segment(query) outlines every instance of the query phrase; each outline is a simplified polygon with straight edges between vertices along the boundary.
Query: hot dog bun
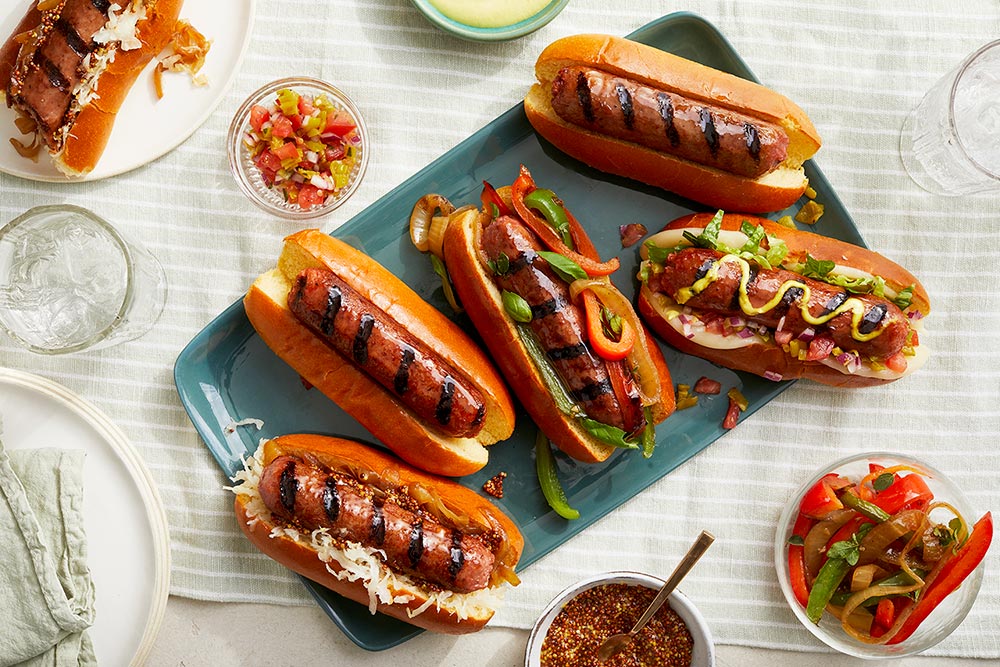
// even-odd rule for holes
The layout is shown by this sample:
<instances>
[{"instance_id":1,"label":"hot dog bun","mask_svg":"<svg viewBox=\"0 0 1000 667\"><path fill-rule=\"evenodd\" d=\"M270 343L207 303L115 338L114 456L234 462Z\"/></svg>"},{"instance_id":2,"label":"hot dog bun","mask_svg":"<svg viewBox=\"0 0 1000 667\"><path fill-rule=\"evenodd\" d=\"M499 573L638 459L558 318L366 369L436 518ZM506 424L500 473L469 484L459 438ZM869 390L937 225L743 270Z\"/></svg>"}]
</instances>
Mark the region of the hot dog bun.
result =
<instances>
[{"instance_id":1,"label":"hot dog bun","mask_svg":"<svg viewBox=\"0 0 1000 667\"><path fill-rule=\"evenodd\" d=\"M669 344L683 352L707 359L718 365L774 379L808 379L832 386L861 387L888 383L918 369L929 353L925 345L917 344L903 374L865 362L851 372L841 364L797 359L776 343L772 333L764 343L757 337L742 339L731 334L720 338L703 338L700 330L691 339L676 314L682 307L662 293L654 293L644 280L639 290L638 309L648 325ZM816 259L834 261L837 265L833 272L840 273L843 267L850 267L849 275L878 276L885 280L887 294L913 288L912 302L903 312L910 316L911 327L920 330L923 317L931 312L927 291L910 272L876 252L831 238L796 229L791 229L765 219L739 214L724 214L722 221L722 233L740 234L725 243L736 247L747 238L739 231L744 221L763 227L766 234L784 241L789 251L782 264L787 267L804 262L807 254ZM684 242L680 230L689 230L697 236L712 219L714 215L701 213L682 217L668 224L660 234L651 237L650 242L666 249ZM740 346L715 348L699 344L698 339L714 344ZM698 309L694 310L688 317L698 318ZM643 247L643 257L648 258L648 248Z\"/></svg>"},{"instance_id":2,"label":"hot dog bun","mask_svg":"<svg viewBox=\"0 0 1000 667\"><path fill-rule=\"evenodd\" d=\"M698 202L717 208L756 212L776 211L791 206L801 195L808 184L801 164L819 149L821 141L813 125L802 109L780 94L752 82L637 42L613 36L589 34L566 37L553 42L539 56L536 63L537 83L532 86L523 104L527 118L539 134L562 151L599 170L630 178L671 191ZM691 100L742 113L782 127L789 138L786 158L778 167L758 178L753 179L699 164L567 122L552 107L552 83L561 69L581 65L626 78L656 89L681 95Z\"/></svg>"},{"instance_id":3,"label":"hot dog bun","mask_svg":"<svg viewBox=\"0 0 1000 667\"><path fill-rule=\"evenodd\" d=\"M518 582L513 571L523 549L523 536L509 517L480 495L458 483L425 474L380 451L349 440L315 435L293 434L269 440L236 478L244 482L235 488L235 512L239 526L258 549L295 572L369 608L431 631L453 634L469 633L481 629L492 617L503 581ZM446 525L459 528L466 534L485 534L492 540L497 566L488 589L467 594L449 592L437 593L408 576L394 573L374 555L374 548L336 548L328 537L298 530L272 515L261 499L257 485L262 468L282 454L313 462L333 471L350 473L354 477L364 476L382 486L419 488L426 492L419 501L421 508ZM466 524L459 526L449 513L462 517ZM371 568L374 561L378 576L373 578Z\"/></svg>"},{"instance_id":4,"label":"hot dog bun","mask_svg":"<svg viewBox=\"0 0 1000 667\"><path fill-rule=\"evenodd\" d=\"M605 461L616 449L600 441L580 425L578 420L566 414L554 400L517 329L504 307L501 294L480 258L479 240L484 220L488 219L482 211L469 210L455 214L443 236L445 262L463 306L480 333L509 384L536 424L559 449L575 459L590 463ZM660 403L653 406L653 421L659 423L672 413L675 407L673 389L667 365L658 346L644 329L636 344L645 345L658 372L660 387Z\"/></svg>"},{"instance_id":5,"label":"hot dog bun","mask_svg":"<svg viewBox=\"0 0 1000 667\"><path fill-rule=\"evenodd\" d=\"M315 230L304 230L287 237L277 267L259 276L243 300L248 319L266 344L301 376L346 411L401 458L427 471L450 476L468 475L482 468L489 458L485 446L507 438L513 432L514 418L513 402L496 371L470 338L458 327L377 262L343 242ZM486 404L485 424L476 438L447 437L407 408L395 396L319 338L289 310L287 299L298 272L311 267L326 267L393 318L406 330L440 354L456 371L481 391Z\"/></svg>"},{"instance_id":6,"label":"hot dog bun","mask_svg":"<svg viewBox=\"0 0 1000 667\"><path fill-rule=\"evenodd\" d=\"M69 176L81 176L91 171L100 159L110 137L117 114L139 75L147 65L169 42L174 32L183 0L145 0L142 4L146 15L136 23L135 36L141 45L136 48L122 49L117 42L108 43L108 50L113 51L114 59L91 57L89 70L81 77L81 93L76 93L64 121L46 139L50 155L56 167ZM19 95L13 92L15 80L27 65L18 55L22 50L28 55L46 31L39 27L39 20L52 14L52 21L59 17L59 9L39 13L32 2L25 19L0 51L0 77L1 99L11 98L14 108L37 121L38 117L30 105L23 103ZM35 30L27 43L21 45L14 39L27 28ZM91 96L86 89L92 89L97 93Z\"/></svg>"}]
</instances>

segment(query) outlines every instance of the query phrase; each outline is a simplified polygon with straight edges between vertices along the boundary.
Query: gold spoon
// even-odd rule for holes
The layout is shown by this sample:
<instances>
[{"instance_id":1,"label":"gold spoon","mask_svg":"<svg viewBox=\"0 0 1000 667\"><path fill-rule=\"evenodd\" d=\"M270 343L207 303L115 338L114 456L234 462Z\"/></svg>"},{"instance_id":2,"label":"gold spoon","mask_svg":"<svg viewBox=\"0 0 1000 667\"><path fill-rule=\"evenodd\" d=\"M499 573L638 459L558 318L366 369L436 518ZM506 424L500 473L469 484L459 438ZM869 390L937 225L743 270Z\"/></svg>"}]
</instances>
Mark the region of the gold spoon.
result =
<instances>
[{"instance_id":1,"label":"gold spoon","mask_svg":"<svg viewBox=\"0 0 1000 667\"><path fill-rule=\"evenodd\" d=\"M598 661L602 663L621 651L630 643L635 636L648 622L660 608L679 583L706 551L715 539L711 533L703 530L700 535L691 547L645 611L628 633L616 634L607 638L599 648L597 652Z\"/></svg>"}]
</instances>

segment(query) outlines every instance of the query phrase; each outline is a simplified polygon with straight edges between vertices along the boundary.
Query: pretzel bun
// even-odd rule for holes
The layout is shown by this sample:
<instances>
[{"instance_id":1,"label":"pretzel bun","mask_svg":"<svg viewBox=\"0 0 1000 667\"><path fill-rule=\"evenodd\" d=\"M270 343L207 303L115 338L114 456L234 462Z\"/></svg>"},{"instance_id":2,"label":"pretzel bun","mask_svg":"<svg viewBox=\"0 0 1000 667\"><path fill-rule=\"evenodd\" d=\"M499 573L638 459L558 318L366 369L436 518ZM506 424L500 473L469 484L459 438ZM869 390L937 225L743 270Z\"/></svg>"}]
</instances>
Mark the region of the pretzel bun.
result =
<instances>
[{"instance_id":1,"label":"pretzel bun","mask_svg":"<svg viewBox=\"0 0 1000 667\"><path fill-rule=\"evenodd\" d=\"M524 102L524 109L529 121L539 134L562 151L594 168L668 190L711 207L756 212L776 211L791 206L808 186L802 164L819 149L821 141L815 128L802 109L785 97L758 84L631 40L607 35L586 34L561 38L545 48L537 59L535 70L538 82L531 87ZM660 91L674 93L695 102L744 114L758 120L778 125L788 134L787 156L776 168L754 179L700 164L568 122L558 115L552 106L553 82L562 68L583 66L624 78Z\"/></svg>"},{"instance_id":2,"label":"pretzel bun","mask_svg":"<svg viewBox=\"0 0 1000 667\"><path fill-rule=\"evenodd\" d=\"M235 478L244 482L233 489L236 494L234 508L239 526L253 545L280 564L340 595L368 606L372 614L379 612L431 631L454 634L479 631L492 617L504 582L518 583L513 572L523 549L523 537L511 519L485 498L458 483L421 472L376 449L348 440L317 435L291 434L268 440ZM260 472L274 459L285 454L384 488L403 489L407 496L419 491L416 502L443 525L486 537L496 558L489 588L468 593L435 590L406 575L392 571L373 548L335 544L328 536L302 531L271 514L261 499L258 487Z\"/></svg>"},{"instance_id":3,"label":"pretzel bun","mask_svg":"<svg viewBox=\"0 0 1000 667\"><path fill-rule=\"evenodd\" d=\"M463 476L480 470L489 461L486 446L511 436L514 424L514 406L505 386L485 355L459 327L427 303L399 279L368 256L337 239L315 230L303 230L287 237L277 267L259 276L245 295L244 306L250 322L267 345L310 384L331 399L404 460L427 471L448 476ZM394 395L317 336L289 310L287 300L297 275L305 268L326 267L443 358L460 376L479 389L487 406L483 427L475 438L447 436L412 412Z\"/></svg>"},{"instance_id":4,"label":"pretzel bun","mask_svg":"<svg viewBox=\"0 0 1000 667\"><path fill-rule=\"evenodd\" d=\"M925 361L928 351L925 345L917 345L904 373L864 366L850 373L843 365L802 360L792 356L776 343L772 334L766 342L756 342L736 347L710 347L700 344L695 339L708 341L712 338L688 337L679 321L669 315L682 307L664 294L653 292L644 281L638 294L638 309L647 324L669 344L682 352L706 359L721 366L762 376L786 380L804 378L832 386L849 387L873 386L891 382L918 369ZM887 291L898 292L908 287L913 289L911 305L903 311L911 316L910 325L917 330L922 326L922 318L930 312L929 298L922 284L907 270L874 251L818 234L785 227L769 220L738 214L725 214L722 221L720 236L726 232L740 234L736 242L723 241L735 247L747 238L739 231L744 221L763 227L767 235L783 240L790 250L782 264L803 263L807 254L816 259L835 261L835 273L845 270L850 275L879 276L885 280ZM682 241L681 230L688 230L697 235L714 218L712 214L699 213L682 217L668 224L660 234L651 237L650 242L662 247L672 247ZM738 338L731 335L724 337L732 343L739 343ZM643 258L648 257L648 249L643 248ZM694 308L693 316L698 317L698 310Z\"/></svg>"},{"instance_id":5,"label":"pretzel bun","mask_svg":"<svg viewBox=\"0 0 1000 667\"><path fill-rule=\"evenodd\" d=\"M149 63L171 40L184 0L146 0L143 4L147 15L136 24L136 36L142 46L127 50L115 47L114 59L104 65L102 71L92 70L83 77L94 76L92 85L97 94L81 104L77 99L71 104L79 106L78 114L70 117L69 124L56 129L55 135L59 138L49 145L49 153L56 167L69 176L83 176L94 168L104 151L111 134L117 114L139 75ZM0 86L6 91L21 47L15 40L16 36L28 29L36 27L41 16L33 1L25 18L0 50Z\"/></svg>"},{"instance_id":6,"label":"pretzel bun","mask_svg":"<svg viewBox=\"0 0 1000 667\"><path fill-rule=\"evenodd\" d=\"M453 216L444 234L444 258L460 300L516 395L536 424L560 450L578 461L593 463L604 461L614 452L615 448L598 440L580 425L578 420L563 412L553 398L511 318L505 310L500 292L480 258L479 241L482 226L487 217L479 210L467 210ZM644 329L636 344L645 345L659 375L661 402L652 406L654 423L661 422L674 411L674 394L670 375L661 351L647 331Z\"/></svg>"}]
</instances>

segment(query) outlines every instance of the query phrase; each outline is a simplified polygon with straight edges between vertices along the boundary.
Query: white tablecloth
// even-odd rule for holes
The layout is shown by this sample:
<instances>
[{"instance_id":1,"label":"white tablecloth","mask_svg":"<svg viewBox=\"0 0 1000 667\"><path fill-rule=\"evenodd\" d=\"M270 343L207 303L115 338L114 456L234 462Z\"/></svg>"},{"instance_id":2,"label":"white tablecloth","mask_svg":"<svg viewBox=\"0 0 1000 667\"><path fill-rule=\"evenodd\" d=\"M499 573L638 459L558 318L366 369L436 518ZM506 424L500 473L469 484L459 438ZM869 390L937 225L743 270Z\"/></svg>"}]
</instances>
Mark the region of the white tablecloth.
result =
<instances>
[{"instance_id":1,"label":"white tablecloth","mask_svg":"<svg viewBox=\"0 0 1000 667\"><path fill-rule=\"evenodd\" d=\"M935 310L922 337L935 353L920 373L890 386L849 392L799 382L721 440L523 573L523 585L510 593L494 624L526 628L553 594L583 575L623 567L665 575L702 527L720 538L682 587L704 612L719 642L810 650L821 647L793 618L778 589L772 563L774 521L791 493L816 467L845 455L866 450L898 450L924 459L958 480L979 512L1000 509L998 438L1000 283L994 260L1000 253L1000 194L951 199L926 194L907 178L898 155L899 129L906 114L935 80L975 48L1000 34L1000 12L994 0L916 1L896 7L875 1L698 0L685 4L639 0L626 3L574 0L550 25L528 37L509 43L477 44L457 40L434 29L406 1L275 0L259 3L251 47L234 84L210 119L178 149L141 169L103 181L79 184L40 184L0 174L0 222L37 204L68 202L88 207L142 241L162 262L170 285L166 309L154 331L136 341L110 349L57 358L38 357L0 339L0 365L31 371L61 382L103 408L127 432L157 479L170 521L173 594L213 600L309 603L297 581L248 546L233 523L225 481L180 406L172 378L173 360L190 339L243 292L256 274L273 264L283 236L302 226L266 216L241 195L227 169L224 141L232 113L247 94L270 79L307 74L331 81L353 97L369 123L372 157L367 176L354 197L320 224L329 232L520 100L533 78L534 59L556 37L581 32L625 34L671 11L693 10L718 26L762 81L793 99L808 112L825 140L817 159L868 243L921 277ZM1000 550L987 556L984 586L967 622L931 653L1000 658L996 618L1000 617Z\"/></svg>"}]
</instances>

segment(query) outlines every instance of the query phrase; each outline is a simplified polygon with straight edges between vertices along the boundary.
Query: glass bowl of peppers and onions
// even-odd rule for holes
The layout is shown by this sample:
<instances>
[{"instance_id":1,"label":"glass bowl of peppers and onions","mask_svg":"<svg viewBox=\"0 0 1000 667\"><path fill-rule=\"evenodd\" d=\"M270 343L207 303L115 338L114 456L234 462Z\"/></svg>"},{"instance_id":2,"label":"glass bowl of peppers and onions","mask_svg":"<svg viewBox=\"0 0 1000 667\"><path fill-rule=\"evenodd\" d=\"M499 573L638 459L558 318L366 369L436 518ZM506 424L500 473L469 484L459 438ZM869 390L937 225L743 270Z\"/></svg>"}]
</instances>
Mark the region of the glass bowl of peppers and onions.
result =
<instances>
[{"instance_id":1,"label":"glass bowl of peppers and onions","mask_svg":"<svg viewBox=\"0 0 1000 667\"><path fill-rule=\"evenodd\" d=\"M959 487L931 466L901 454L870 453L845 458L823 468L802 486L786 506L779 521L775 544L775 560L780 586L791 609L807 629L826 644L846 654L864 658L894 658L921 652L943 640L965 619L979 591L982 578L981 563L991 543L993 530L991 513L977 517Z\"/></svg>"},{"instance_id":2,"label":"glass bowl of peppers and onions","mask_svg":"<svg viewBox=\"0 0 1000 667\"><path fill-rule=\"evenodd\" d=\"M300 77L277 80L266 85L249 96L234 116L228 135L228 155L230 166L240 188L253 202L265 211L283 218L304 220L327 214L342 204L358 187L366 170L369 154L367 130L360 112L347 95L328 83L313 78Z\"/></svg>"}]
</instances>

